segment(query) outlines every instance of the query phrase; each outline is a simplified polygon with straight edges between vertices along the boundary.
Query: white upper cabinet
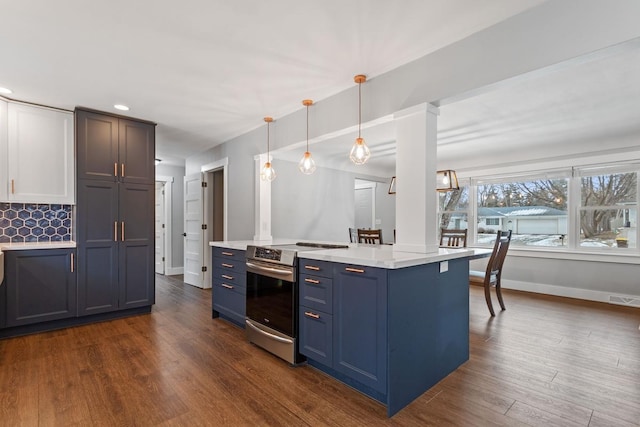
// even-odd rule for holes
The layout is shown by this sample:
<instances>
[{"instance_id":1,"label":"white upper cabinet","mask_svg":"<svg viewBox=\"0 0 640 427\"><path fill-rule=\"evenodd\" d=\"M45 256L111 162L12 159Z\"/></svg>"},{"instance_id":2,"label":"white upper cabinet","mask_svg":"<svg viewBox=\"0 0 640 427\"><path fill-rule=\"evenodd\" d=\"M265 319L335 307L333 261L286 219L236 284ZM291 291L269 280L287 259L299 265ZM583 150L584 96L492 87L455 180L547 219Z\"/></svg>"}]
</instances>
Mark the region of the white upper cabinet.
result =
<instances>
[{"instance_id":1,"label":"white upper cabinet","mask_svg":"<svg viewBox=\"0 0 640 427\"><path fill-rule=\"evenodd\" d=\"M74 123L73 113L18 103L8 102L7 157L6 195L5 199L12 202L26 203L75 204Z\"/></svg>"},{"instance_id":2,"label":"white upper cabinet","mask_svg":"<svg viewBox=\"0 0 640 427\"><path fill-rule=\"evenodd\" d=\"M8 135L7 126L7 111L8 105L6 101L0 99L0 202L6 201L8 200L8 196L7 192L8 188L7 184L8 180L6 158L7 160L7 139Z\"/></svg>"}]
</instances>

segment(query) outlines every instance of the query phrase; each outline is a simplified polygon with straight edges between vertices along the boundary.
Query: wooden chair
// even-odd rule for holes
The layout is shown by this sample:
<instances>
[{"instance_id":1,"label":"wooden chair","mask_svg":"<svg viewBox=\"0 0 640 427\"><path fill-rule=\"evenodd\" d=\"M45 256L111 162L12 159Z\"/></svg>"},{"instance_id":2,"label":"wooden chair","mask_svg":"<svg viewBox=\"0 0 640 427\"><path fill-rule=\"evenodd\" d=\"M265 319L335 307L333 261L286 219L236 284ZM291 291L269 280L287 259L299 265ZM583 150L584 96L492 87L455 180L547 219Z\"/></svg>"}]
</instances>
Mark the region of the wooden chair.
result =
<instances>
[{"instance_id":1,"label":"wooden chair","mask_svg":"<svg viewBox=\"0 0 640 427\"><path fill-rule=\"evenodd\" d=\"M357 243L357 230L354 228L349 228L349 235L350 243Z\"/></svg>"},{"instance_id":2,"label":"wooden chair","mask_svg":"<svg viewBox=\"0 0 640 427\"><path fill-rule=\"evenodd\" d=\"M377 244L382 244L382 233L380 229L366 230L368 229L358 229L357 232L358 243Z\"/></svg>"},{"instance_id":3,"label":"wooden chair","mask_svg":"<svg viewBox=\"0 0 640 427\"><path fill-rule=\"evenodd\" d=\"M441 228L440 239L439 247L467 247L467 229L449 229Z\"/></svg>"},{"instance_id":4,"label":"wooden chair","mask_svg":"<svg viewBox=\"0 0 640 427\"><path fill-rule=\"evenodd\" d=\"M485 272L470 270L469 275L470 284L480 285L484 286L485 297L491 316L495 316L490 293L490 289L493 285L496 289L497 297L502 310L506 310L501 293L501 276L503 266L510 243L512 231L498 231L493 250L488 262Z\"/></svg>"}]
</instances>

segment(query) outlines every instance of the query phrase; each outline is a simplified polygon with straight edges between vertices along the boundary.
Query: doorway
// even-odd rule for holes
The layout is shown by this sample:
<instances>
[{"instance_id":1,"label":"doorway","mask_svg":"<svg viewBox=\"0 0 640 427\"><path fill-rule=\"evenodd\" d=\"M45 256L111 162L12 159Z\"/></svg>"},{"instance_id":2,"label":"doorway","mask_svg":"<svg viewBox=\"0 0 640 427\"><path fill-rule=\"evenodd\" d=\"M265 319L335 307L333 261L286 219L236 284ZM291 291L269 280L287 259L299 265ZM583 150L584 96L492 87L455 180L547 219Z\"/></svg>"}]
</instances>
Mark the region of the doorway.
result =
<instances>
[{"instance_id":1,"label":"doorway","mask_svg":"<svg viewBox=\"0 0 640 427\"><path fill-rule=\"evenodd\" d=\"M166 227L165 222L165 183L156 181L155 186L155 273L165 275L165 249L166 245L165 236L166 235L165 228Z\"/></svg>"},{"instance_id":2,"label":"doorway","mask_svg":"<svg viewBox=\"0 0 640 427\"><path fill-rule=\"evenodd\" d=\"M211 288L211 241L227 240L227 158L221 161L202 166L200 173L185 176L184 235L185 240L184 251L184 282L201 288Z\"/></svg>"},{"instance_id":3,"label":"doorway","mask_svg":"<svg viewBox=\"0 0 640 427\"><path fill-rule=\"evenodd\" d=\"M355 184L355 229L371 229L375 228L375 223L376 213L375 209L376 205L375 196L377 183L375 182L356 179Z\"/></svg>"}]
</instances>

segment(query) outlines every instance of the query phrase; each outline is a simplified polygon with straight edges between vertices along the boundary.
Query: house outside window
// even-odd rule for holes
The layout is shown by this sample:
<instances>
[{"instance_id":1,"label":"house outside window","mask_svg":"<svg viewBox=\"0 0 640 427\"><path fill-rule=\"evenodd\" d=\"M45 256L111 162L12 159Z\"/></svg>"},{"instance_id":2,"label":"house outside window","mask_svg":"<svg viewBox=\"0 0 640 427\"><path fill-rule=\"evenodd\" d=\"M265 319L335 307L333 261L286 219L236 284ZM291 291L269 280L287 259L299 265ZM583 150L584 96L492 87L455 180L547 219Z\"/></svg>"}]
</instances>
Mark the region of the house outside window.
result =
<instances>
[{"instance_id":1,"label":"house outside window","mask_svg":"<svg viewBox=\"0 0 640 427\"><path fill-rule=\"evenodd\" d=\"M551 173L513 178L507 177L477 180L475 186L477 227L476 232L476 242L480 244L491 244L495 239L495 234L499 231L512 230L512 246L523 246L561 247L565 245L568 231L568 180L569 170Z\"/></svg>"}]
</instances>

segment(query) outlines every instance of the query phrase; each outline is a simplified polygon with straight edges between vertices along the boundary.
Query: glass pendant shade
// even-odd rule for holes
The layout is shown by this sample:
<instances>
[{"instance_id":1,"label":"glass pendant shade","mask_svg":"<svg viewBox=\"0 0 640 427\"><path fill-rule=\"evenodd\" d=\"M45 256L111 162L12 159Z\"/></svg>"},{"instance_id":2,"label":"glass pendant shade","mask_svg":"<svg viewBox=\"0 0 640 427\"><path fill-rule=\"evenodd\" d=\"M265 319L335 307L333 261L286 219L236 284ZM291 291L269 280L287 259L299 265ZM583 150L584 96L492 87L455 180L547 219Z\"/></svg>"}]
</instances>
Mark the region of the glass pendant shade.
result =
<instances>
[{"instance_id":1,"label":"glass pendant shade","mask_svg":"<svg viewBox=\"0 0 640 427\"><path fill-rule=\"evenodd\" d=\"M260 175L261 180L266 181L273 181L276 177L276 173L270 162L266 162L264 165Z\"/></svg>"},{"instance_id":2,"label":"glass pendant shade","mask_svg":"<svg viewBox=\"0 0 640 427\"><path fill-rule=\"evenodd\" d=\"M276 178L276 174L271 164L270 159L270 123L273 122L273 118L269 117L265 117L264 120L267 124L267 160L264 165L261 171L260 176L261 181L272 181Z\"/></svg>"},{"instance_id":3,"label":"glass pendant shade","mask_svg":"<svg viewBox=\"0 0 640 427\"><path fill-rule=\"evenodd\" d=\"M370 151L365 142L363 138L357 138L350 152L349 156L352 162L357 165L361 165L365 163L369 159L371 155Z\"/></svg>"},{"instance_id":4,"label":"glass pendant shade","mask_svg":"<svg viewBox=\"0 0 640 427\"><path fill-rule=\"evenodd\" d=\"M352 148L349 155L350 160L356 165L361 165L365 164L372 154L361 136L361 114L362 110L361 105L361 86L366 80L366 75L355 75L354 80L358 85L358 135Z\"/></svg>"},{"instance_id":5,"label":"glass pendant shade","mask_svg":"<svg viewBox=\"0 0 640 427\"><path fill-rule=\"evenodd\" d=\"M304 174L309 175L313 173L316 169L315 161L313 159L310 152L306 151L304 154L298 165L299 170Z\"/></svg>"}]
</instances>

